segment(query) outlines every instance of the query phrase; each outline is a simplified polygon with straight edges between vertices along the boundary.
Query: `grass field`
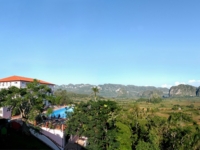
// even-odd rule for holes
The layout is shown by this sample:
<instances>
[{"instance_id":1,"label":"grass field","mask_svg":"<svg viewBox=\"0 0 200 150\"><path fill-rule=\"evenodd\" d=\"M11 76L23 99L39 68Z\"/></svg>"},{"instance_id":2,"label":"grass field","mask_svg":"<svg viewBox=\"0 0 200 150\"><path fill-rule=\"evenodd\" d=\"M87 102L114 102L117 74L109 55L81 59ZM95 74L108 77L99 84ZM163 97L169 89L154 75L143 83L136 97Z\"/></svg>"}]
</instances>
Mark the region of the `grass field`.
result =
<instances>
[{"instance_id":1,"label":"grass field","mask_svg":"<svg viewBox=\"0 0 200 150\"><path fill-rule=\"evenodd\" d=\"M145 101L141 102L136 99L119 99L109 98L108 99L116 102L121 106L127 107L131 104L137 104L142 109L147 110L147 108L151 110L154 110L154 114L159 116L162 117L168 118L170 114L170 113L177 112L181 112L191 115L194 121L196 121L199 125L200 123L200 97L177 97L173 98L163 98L161 103L149 103ZM82 101L86 101L85 102L92 99L92 97L89 97L85 98L74 100L75 103L78 103ZM105 100L108 98L104 98L102 98ZM100 99L102 99L101 97Z\"/></svg>"},{"instance_id":2,"label":"grass field","mask_svg":"<svg viewBox=\"0 0 200 150\"><path fill-rule=\"evenodd\" d=\"M147 108L151 110L154 110L154 114L163 117L168 118L170 114L170 113L177 112L181 112L191 115L194 121L196 121L199 125L200 123L200 98L198 97L193 97L189 98L166 98L161 101L163 102L157 103L149 103L145 101L141 102L137 101L136 99L132 99L114 100L120 105L125 107L130 105L131 104L136 104L142 109L147 110Z\"/></svg>"}]
</instances>

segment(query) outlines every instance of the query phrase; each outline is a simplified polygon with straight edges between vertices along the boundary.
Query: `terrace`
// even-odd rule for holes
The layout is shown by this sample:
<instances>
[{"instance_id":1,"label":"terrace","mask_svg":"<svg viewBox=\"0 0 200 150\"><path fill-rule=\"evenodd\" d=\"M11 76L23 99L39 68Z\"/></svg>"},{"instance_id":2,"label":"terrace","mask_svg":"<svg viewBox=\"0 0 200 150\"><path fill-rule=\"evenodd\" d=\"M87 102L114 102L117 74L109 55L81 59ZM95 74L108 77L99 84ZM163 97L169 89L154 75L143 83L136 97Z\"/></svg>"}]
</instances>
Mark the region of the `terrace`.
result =
<instances>
[{"instance_id":1,"label":"terrace","mask_svg":"<svg viewBox=\"0 0 200 150\"><path fill-rule=\"evenodd\" d=\"M51 115L51 117L48 115L43 114L43 115L30 124L27 125L31 127L30 129L31 137L34 138L34 135L37 139L36 140L44 143L48 145L49 146L45 146L49 148L46 149L62 150L69 146L73 146L72 145L76 146L77 144L81 146L82 148L86 146L86 144L87 138L82 137L80 138L76 136L67 137L67 136L65 133L66 124L68 119L59 117L62 115ZM19 116L13 116L11 120L11 122L15 122L18 124L22 124L21 117ZM33 128L38 127L41 129L39 132L35 132L32 128L33 126ZM60 108L61 109L65 110L66 109Z\"/></svg>"},{"instance_id":2,"label":"terrace","mask_svg":"<svg viewBox=\"0 0 200 150\"><path fill-rule=\"evenodd\" d=\"M32 135L27 135L22 133L22 131L18 128L16 128L17 126L12 126L12 123L16 121L13 121L9 122L8 119L0 118L0 131L2 131L2 128L5 127L5 132L1 132L0 141L1 149L51 149L51 148L41 141L36 138ZM16 125L18 123L14 124ZM18 126L19 127L20 127L20 125Z\"/></svg>"},{"instance_id":3,"label":"terrace","mask_svg":"<svg viewBox=\"0 0 200 150\"><path fill-rule=\"evenodd\" d=\"M30 129L31 134L42 141L48 145L53 149L59 149L57 150L64 149L66 141L64 140L68 140L65 138L65 134L64 132L66 127L66 123L67 119L66 118L54 117L46 117L48 116L44 114L40 117L36 118L36 119L34 122L30 122L29 126L35 128L35 127L39 127L41 129L40 132L36 133L35 132L34 130ZM13 116L12 118L12 122L13 121L20 123L22 122L20 116Z\"/></svg>"}]
</instances>

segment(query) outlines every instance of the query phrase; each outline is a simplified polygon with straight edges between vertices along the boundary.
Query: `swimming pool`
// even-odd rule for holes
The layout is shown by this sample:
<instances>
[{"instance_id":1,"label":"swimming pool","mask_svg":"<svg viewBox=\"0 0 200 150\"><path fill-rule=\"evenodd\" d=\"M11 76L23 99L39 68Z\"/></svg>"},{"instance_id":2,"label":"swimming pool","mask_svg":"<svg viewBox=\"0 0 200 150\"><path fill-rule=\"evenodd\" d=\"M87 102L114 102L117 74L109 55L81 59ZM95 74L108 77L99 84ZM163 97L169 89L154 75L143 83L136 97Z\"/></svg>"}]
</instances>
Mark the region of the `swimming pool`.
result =
<instances>
[{"instance_id":1,"label":"swimming pool","mask_svg":"<svg viewBox=\"0 0 200 150\"><path fill-rule=\"evenodd\" d=\"M54 110L52 114L50 114L50 117L54 117L54 115L57 119L59 114L60 114L60 118L67 118L66 112L73 112L73 107L64 107L66 108L57 109L59 110Z\"/></svg>"}]
</instances>

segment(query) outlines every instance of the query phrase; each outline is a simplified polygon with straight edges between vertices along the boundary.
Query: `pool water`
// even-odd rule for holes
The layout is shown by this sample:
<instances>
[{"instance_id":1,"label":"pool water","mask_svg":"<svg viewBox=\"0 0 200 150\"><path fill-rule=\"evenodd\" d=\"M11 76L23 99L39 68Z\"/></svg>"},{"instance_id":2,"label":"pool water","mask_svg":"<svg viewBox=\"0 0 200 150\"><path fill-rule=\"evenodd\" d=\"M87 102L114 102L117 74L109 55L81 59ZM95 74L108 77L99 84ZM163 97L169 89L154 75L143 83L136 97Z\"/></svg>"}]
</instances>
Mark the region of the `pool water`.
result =
<instances>
[{"instance_id":1,"label":"pool water","mask_svg":"<svg viewBox=\"0 0 200 150\"><path fill-rule=\"evenodd\" d=\"M71 107L64 107L66 108L57 109L59 110L54 110L52 114L51 113L50 117L54 117L54 115L57 119L60 113L60 118L67 118L66 112L73 112L73 108Z\"/></svg>"}]
</instances>

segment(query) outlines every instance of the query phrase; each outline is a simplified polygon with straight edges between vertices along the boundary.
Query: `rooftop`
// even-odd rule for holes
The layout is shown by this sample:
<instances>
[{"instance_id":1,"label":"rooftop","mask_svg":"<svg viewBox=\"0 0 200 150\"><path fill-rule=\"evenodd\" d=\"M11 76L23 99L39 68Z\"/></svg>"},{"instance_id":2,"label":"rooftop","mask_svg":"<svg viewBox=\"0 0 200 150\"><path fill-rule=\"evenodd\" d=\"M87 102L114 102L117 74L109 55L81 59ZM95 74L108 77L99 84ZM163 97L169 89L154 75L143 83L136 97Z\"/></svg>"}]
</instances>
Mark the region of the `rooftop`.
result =
<instances>
[{"instance_id":1,"label":"rooftop","mask_svg":"<svg viewBox=\"0 0 200 150\"><path fill-rule=\"evenodd\" d=\"M0 79L0 82L4 82L19 81L32 82L35 80L33 78L29 78L20 76L14 76L16 75L12 76ZM51 83L41 80L37 79L41 84L46 84L53 85L55 84Z\"/></svg>"}]
</instances>

